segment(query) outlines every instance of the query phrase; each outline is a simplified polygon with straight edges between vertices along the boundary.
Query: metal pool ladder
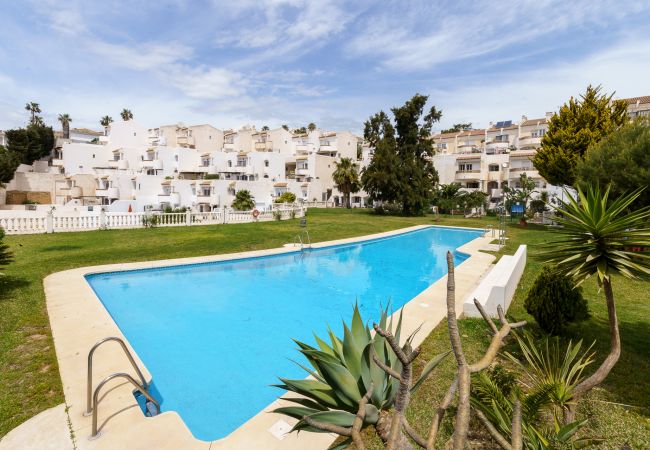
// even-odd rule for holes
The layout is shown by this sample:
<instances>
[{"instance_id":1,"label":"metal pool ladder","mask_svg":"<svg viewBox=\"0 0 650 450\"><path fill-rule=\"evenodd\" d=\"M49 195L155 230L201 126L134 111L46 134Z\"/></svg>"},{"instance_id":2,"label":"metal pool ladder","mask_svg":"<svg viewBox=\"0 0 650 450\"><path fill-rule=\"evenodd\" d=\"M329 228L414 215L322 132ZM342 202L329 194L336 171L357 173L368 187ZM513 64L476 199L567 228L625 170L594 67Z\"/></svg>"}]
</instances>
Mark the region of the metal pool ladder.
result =
<instances>
[{"instance_id":1,"label":"metal pool ladder","mask_svg":"<svg viewBox=\"0 0 650 450\"><path fill-rule=\"evenodd\" d=\"M150 395L149 391L149 387L141 371L127 347L124 341L118 337L108 337L101 340L94 345L88 353L87 376L87 400L86 411L84 415L88 416L92 414L92 434L90 439L94 439L98 437L97 423L99 395L105 384L116 378L124 378L129 382L150 402L156 407L156 414L160 414L160 406L157 400ZM105 343L112 341L118 342L138 376L140 382L136 381L132 376L126 373L120 372L113 373L102 380L98 385L93 392L92 387L93 363L93 357L95 350Z\"/></svg>"},{"instance_id":2,"label":"metal pool ladder","mask_svg":"<svg viewBox=\"0 0 650 450\"><path fill-rule=\"evenodd\" d=\"M303 250L305 245L306 245L311 248L311 244L310 237L308 231L305 229L294 238L294 245L300 244L300 248L302 252Z\"/></svg>"}]
</instances>

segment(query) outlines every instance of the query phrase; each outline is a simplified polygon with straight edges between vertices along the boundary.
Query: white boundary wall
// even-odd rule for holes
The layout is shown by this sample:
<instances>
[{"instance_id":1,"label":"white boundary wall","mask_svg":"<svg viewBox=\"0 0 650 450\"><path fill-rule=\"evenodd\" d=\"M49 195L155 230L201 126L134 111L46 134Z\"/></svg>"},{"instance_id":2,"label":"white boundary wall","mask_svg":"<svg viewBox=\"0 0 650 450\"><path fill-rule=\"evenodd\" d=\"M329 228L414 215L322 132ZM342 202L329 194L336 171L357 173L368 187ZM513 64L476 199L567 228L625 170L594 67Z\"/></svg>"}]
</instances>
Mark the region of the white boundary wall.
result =
<instances>
[{"instance_id":1,"label":"white boundary wall","mask_svg":"<svg viewBox=\"0 0 650 450\"><path fill-rule=\"evenodd\" d=\"M480 313L474 303L474 297L478 300L490 317L498 317L497 306L501 305L505 313L509 307L521 277L525 268L527 256L527 245L520 245L514 255L504 255L479 284L477 287L466 299L463 306L463 312L466 317L480 317Z\"/></svg>"},{"instance_id":2,"label":"white boundary wall","mask_svg":"<svg viewBox=\"0 0 650 450\"><path fill-rule=\"evenodd\" d=\"M30 234L64 232L85 231L109 229L145 228L154 221L154 227L184 226L256 222L261 221L284 220L304 217L307 209L302 205L273 207L273 209L259 211L258 217L253 217L253 211L237 211L230 209L223 209L205 213L187 211L180 213L113 213L101 211L97 214L74 214L66 213L58 214L54 211L40 211L28 212L22 211L14 216L3 215L0 219L0 225L4 230L6 234Z\"/></svg>"}]
</instances>

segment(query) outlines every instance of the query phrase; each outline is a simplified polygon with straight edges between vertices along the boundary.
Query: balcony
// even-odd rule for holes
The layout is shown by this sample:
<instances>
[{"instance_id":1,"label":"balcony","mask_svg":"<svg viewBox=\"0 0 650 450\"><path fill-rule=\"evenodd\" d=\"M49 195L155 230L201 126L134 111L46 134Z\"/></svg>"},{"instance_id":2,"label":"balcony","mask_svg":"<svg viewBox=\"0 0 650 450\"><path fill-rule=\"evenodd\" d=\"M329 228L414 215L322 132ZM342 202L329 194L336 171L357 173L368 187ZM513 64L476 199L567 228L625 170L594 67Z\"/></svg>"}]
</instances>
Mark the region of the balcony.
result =
<instances>
[{"instance_id":1,"label":"balcony","mask_svg":"<svg viewBox=\"0 0 650 450\"><path fill-rule=\"evenodd\" d=\"M541 178L538 171L534 167L530 166L531 167L511 167L509 171L509 179L519 179L521 174L524 173L530 178Z\"/></svg>"},{"instance_id":2,"label":"balcony","mask_svg":"<svg viewBox=\"0 0 650 450\"><path fill-rule=\"evenodd\" d=\"M259 151L263 151L270 150L274 147L272 147L272 142L270 141L257 141L254 146L255 150Z\"/></svg>"},{"instance_id":3,"label":"balcony","mask_svg":"<svg viewBox=\"0 0 650 450\"><path fill-rule=\"evenodd\" d=\"M102 188L96 188L95 191L95 196L100 197L108 197L108 189Z\"/></svg>"},{"instance_id":4,"label":"balcony","mask_svg":"<svg viewBox=\"0 0 650 450\"><path fill-rule=\"evenodd\" d=\"M530 135L520 136L518 141L519 149L535 149L541 147L541 137L534 137Z\"/></svg>"},{"instance_id":5,"label":"balcony","mask_svg":"<svg viewBox=\"0 0 650 450\"><path fill-rule=\"evenodd\" d=\"M307 168L297 168L295 172L296 175L305 176L309 175L309 169Z\"/></svg>"},{"instance_id":6,"label":"balcony","mask_svg":"<svg viewBox=\"0 0 650 450\"><path fill-rule=\"evenodd\" d=\"M228 142L224 143L224 150L228 150L230 151L234 150L234 143L232 142Z\"/></svg>"},{"instance_id":7,"label":"balcony","mask_svg":"<svg viewBox=\"0 0 650 450\"><path fill-rule=\"evenodd\" d=\"M120 192L118 187L109 187L107 190L107 196L112 199L119 199L120 197Z\"/></svg>"},{"instance_id":8,"label":"balcony","mask_svg":"<svg viewBox=\"0 0 650 450\"><path fill-rule=\"evenodd\" d=\"M478 168L474 170L457 170L456 172L455 179L458 180L479 180L481 172Z\"/></svg>"},{"instance_id":9,"label":"balcony","mask_svg":"<svg viewBox=\"0 0 650 450\"><path fill-rule=\"evenodd\" d=\"M52 159L52 166L62 167L64 164L62 159L56 158L54 159Z\"/></svg>"}]
</instances>

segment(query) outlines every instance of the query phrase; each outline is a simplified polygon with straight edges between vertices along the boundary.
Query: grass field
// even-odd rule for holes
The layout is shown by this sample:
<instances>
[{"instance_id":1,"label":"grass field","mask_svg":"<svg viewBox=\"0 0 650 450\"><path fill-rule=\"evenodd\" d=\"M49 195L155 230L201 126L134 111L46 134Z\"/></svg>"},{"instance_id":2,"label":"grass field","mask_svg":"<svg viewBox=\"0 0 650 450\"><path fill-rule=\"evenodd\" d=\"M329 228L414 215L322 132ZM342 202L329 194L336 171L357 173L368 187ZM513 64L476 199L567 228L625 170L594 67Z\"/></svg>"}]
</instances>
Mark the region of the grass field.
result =
<instances>
[{"instance_id":1,"label":"grass field","mask_svg":"<svg viewBox=\"0 0 650 450\"><path fill-rule=\"evenodd\" d=\"M50 273L90 265L195 256L277 247L292 240L300 230L297 220L284 222L71 233L6 237L6 241L14 253L16 261L5 269L5 276L0 277L0 436L38 412L62 402L63 398L45 304L42 279ZM621 360L604 386L587 404L583 412L592 416L592 426L609 437L612 445L628 441L633 448L650 448L650 382L650 304L647 300L648 283L614 279L614 292L618 302L623 348ZM309 215L309 232L314 242L368 234L420 224L433 224L432 217L411 218L374 216L363 210L310 210ZM522 308L524 294L542 264L536 257L539 248L548 238L548 233L542 228L513 226L509 228L509 240L506 252L511 254L519 243L531 243L529 263L510 312L513 317L530 319ZM603 297L592 282L585 285L585 295L590 301L592 316L590 320L571 329L572 335L589 341L596 340L600 358L604 356L608 346L605 306ZM438 396L453 368L450 364L441 368L439 372L414 399L410 413L412 424L421 429L427 424L434 408L433 399ZM488 340L481 321L463 320L461 324L469 355L477 355ZM438 327L424 343L425 356L449 347L444 327ZM441 218L440 225L482 226L495 220L454 218ZM612 402L634 406L630 408L602 402Z\"/></svg>"}]
</instances>

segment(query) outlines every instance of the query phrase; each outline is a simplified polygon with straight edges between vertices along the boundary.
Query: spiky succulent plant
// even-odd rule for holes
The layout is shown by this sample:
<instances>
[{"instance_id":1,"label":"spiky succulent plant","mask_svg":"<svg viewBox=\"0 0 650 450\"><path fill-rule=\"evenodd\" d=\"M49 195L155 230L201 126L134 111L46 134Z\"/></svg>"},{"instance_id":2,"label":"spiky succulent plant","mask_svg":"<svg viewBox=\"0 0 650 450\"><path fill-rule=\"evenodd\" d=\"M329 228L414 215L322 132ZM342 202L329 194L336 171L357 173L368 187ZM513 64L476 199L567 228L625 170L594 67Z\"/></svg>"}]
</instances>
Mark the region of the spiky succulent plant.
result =
<instances>
[{"instance_id":1,"label":"spiky succulent plant","mask_svg":"<svg viewBox=\"0 0 650 450\"><path fill-rule=\"evenodd\" d=\"M345 427L351 427L359 408L359 402L373 384L372 393L365 408L364 426L378 424L381 410L388 410L394 405L400 382L391 377L374 362L374 354L386 366L398 373L402 370L402 365L385 338L377 334L371 333L371 329L363 322L357 305L355 305L350 326L343 322L343 339L338 338L329 328L329 343L315 335L317 348L296 340L300 351L312 367L300 366L311 376L307 379L293 380L280 378L282 384L276 386L300 396L285 399L298 405L278 408L275 412L290 416L299 420L292 431L306 431L323 432L305 422L305 416L315 421ZM401 330L402 316L395 325L386 308L382 312L379 324L381 329L391 332L399 343ZM435 358L424 369L419 380L413 383L412 391L418 388L439 362L448 352Z\"/></svg>"},{"instance_id":2,"label":"spiky succulent plant","mask_svg":"<svg viewBox=\"0 0 650 450\"><path fill-rule=\"evenodd\" d=\"M317 348L296 340L300 351L313 368L300 365L311 377L307 379L293 380L280 378L282 383L278 387L301 395L302 397L286 399L301 406L296 406L277 408L275 412L291 416L300 420L294 429L314 431L302 420L305 416L342 426L351 426L358 409L358 404L370 385L374 386L372 395L366 407L365 424L375 424L379 419L379 410L388 409L392 406L397 392L398 382L390 377L373 362L373 354L377 355L384 364L399 372L402 365L384 338L378 335L373 338L369 327L364 325L357 305L355 304L351 325L343 324L344 337L340 339L329 329L329 343L315 335ZM380 325L392 330L392 319L388 320L388 311L383 310ZM401 327L401 315L394 329L395 336L399 338Z\"/></svg>"}]
</instances>

